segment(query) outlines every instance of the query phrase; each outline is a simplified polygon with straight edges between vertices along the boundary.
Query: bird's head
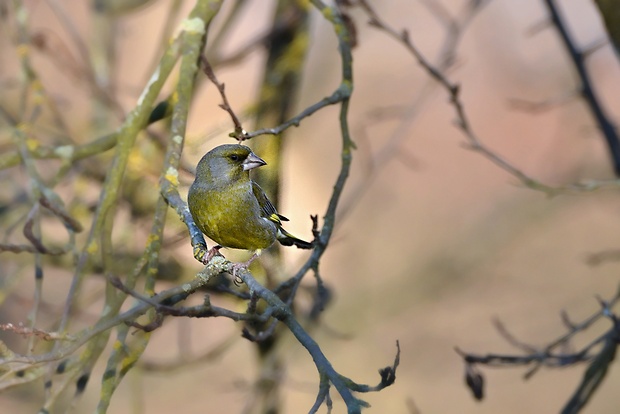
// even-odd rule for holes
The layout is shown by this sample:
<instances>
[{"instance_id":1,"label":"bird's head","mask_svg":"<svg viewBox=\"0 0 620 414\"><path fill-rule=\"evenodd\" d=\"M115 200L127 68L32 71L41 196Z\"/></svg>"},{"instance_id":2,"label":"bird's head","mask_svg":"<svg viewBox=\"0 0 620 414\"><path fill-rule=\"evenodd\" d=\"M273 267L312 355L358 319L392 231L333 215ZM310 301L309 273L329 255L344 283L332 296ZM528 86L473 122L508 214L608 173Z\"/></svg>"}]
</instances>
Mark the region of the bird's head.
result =
<instances>
[{"instance_id":1,"label":"bird's head","mask_svg":"<svg viewBox=\"0 0 620 414\"><path fill-rule=\"evenodd\" d=\"M249 170L265 165L267 163L252 152L250 148L246 146L237 144L227 144L216 147L204 155L197 165L196 176L196 180L208 180L209 182L223 184L236 181L245 177L249 177Z\"/></svg>"}]
</instances>

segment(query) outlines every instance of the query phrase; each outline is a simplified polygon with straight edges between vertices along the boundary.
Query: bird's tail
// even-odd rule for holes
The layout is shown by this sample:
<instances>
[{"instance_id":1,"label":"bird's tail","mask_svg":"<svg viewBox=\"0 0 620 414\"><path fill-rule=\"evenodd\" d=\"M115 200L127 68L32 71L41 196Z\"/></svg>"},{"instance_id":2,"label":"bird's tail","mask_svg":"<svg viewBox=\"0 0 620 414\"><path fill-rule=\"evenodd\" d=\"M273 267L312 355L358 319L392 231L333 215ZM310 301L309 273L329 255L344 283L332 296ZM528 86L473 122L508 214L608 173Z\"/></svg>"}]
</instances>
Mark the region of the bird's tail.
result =
<instances>
[{"instance_id":1,"label":"bird's tail","mask_svg":"<svg viewBox=\"0 0 620 414\"><path fill-rule=\"evenodd\" d=\"M313 243L308 242L300 239L292 235L282 228L280 228L278 232L277 238L280 243L285 246L295 246L301 249L311 249L314 247Z\"/></svg>"}]
</instances>

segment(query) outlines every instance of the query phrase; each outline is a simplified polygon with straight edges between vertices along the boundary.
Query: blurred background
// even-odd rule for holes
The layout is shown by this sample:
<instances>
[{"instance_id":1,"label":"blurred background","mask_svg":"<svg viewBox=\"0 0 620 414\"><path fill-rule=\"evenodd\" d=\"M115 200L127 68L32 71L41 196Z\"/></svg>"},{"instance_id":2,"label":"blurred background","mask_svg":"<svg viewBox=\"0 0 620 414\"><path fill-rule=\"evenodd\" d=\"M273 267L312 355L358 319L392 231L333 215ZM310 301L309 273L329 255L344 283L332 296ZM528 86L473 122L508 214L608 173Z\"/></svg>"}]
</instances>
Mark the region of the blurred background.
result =
<instances>
[{"instance_id":1,"label":"blurred background","mask_svg":"<svg viewBox=\"0 0 620 414\"><path fill-rule=\"evenodd\" d=\"M520 353L497 332L492 320L497 317L519 341L542 347L567 331L559 315L564 309L575 323L600 310L597 295L609 299L618 287L618 261L589 261L593 254L618 250L620 198L614 190L564 193L553 197L531 189L481 155L467 148L446 91L433 82L403 45L367 24L368 16L355 7L349 11L357 30L357 46L354 50L354 89L349 120L356 149L333 240L321 263L321 275L334 296L317 323L308 328L336 369L360 383L377 384L377 370L392 363L398 339L402 352L396 383L383 391L360 396L371 404L368 413L489 413L558 412L576 388L586 366L541 371L525 382L525 368L482 369L486 379L485 400L476 402L464 382L464 366L454 347L473 353ZM478 10L453 45L455 60L445 74L461 86L461 96L474 131L486 146L529 176L551 186L614 178L604 141L584 102L572 94L580 85L555 28L545 25L548 13L541 0L491 0ZM57 113L45 112L36 121L37 134L49 144L85 143L116 129L136 102L162 51L162 35L174 4L179 6L173 28L186 16L194 2L151 1L136 9L115 11L102 20L89 2L27 0L28 26L38 46L30 50L32 63L48 96L54 100ZM122 382L108 413L250 413L257 374L255 346L240 337L240 327L227 319L169 319L154 334L140 363ZM340 136L337 105L317 112L285 135L279 211L291 220L286 229L300 237L311 239L310 213L323 217L339 168ZM561 2L561 11L579 48L599 47L586 59L594 84L610 117L615 120L620 102L620 68L594 3L588 0ZM459 19L469 1L392 0L370 2L384 21L397 30L407 29L412 41L432 63L440 57L449 33L442 12ZM115 229L115 242L127 247L127 261L143 247L150 223L140 212L154 201L162 158L152 140L140 138L126 173L134 195L119 206L116 221L129 224ZM340 82L340 62L333 28L311 7L309 23L309 48L292 114L331 94ZM182 160L192 167L207 150L228 141L232 125L215 88L205 80L195 93ZM277 347L284 364L282 413L307 412L316 397L318 377L310 356L292 337L284 337ZM3 283L0 323L25 322L33 300L33 270L31 254L0 253L0 273ZM265 47L256 47L236 61L214 67L233 107L243 115L256 103L266 57ZM103 154L83 162L56 187L75 216L87 227L99 196L97 184L111 154ZM0 105L5 113L19 113L21 70L10 7L4 6L0 27ZM230 56L270 30L276 1L246 1L221 47L222 56ZM0 169L1 231L9 242L22 235L11 227L24 213L30 187L22 166ZM192 277L202 268L194 259L182 222L170 213L163 259L173 280L158 282L159 291ZM61 258L45 258L41 328L50 328L62 310L73 272ZM81 52L74 39L80 38L98 70L97 58L114 63L99 73L119 106L104 113L81 75ZM2 412L36 412L43 400L43 380L0 393ZM76 327L91 325L101 310L105 279L93 276L87 280ZM613 367L584 413L617 413L620 375ZM74 412L94 412L105 362L102 358ZM284 276L293 273L309 253L286 248ZM14 150L9 122L0 119L0 151ZM576 339L575 348L589 342L610 325L606 320ZM43 227L44 239L65 242L61 226ZM212 357L182 365L178 356L188 359L221 347ZM40 174L60 168L55 160L38 163ZM0 338L19 349L19 336L5 331ZM180 189L184 197L193 175L182 172ZM71 134L65 143L55 133L60 122ZM556 102L537 111L523 103ZM209 32L217 33L223 22L219 14ZM237 2L225 2L220 15L225 16ZM335 413L345 410L334 391ZM242 312L244 303L221 302ZM153 126L155 133L168 140L162 126ZM70 20L75 33L70 33L61 15Z\"/></svg>"}]
</instances>

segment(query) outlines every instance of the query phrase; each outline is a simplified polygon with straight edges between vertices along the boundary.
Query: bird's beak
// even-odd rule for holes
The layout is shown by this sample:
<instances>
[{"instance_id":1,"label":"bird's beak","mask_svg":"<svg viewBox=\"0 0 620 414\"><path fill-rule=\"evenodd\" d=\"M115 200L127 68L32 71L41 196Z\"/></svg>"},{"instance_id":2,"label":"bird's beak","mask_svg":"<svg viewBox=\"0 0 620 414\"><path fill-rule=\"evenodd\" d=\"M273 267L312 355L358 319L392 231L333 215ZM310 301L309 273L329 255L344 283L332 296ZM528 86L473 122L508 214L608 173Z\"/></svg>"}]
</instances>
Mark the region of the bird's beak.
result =
<instances>
[{"instance_id":1,"label":"bird's beak","mask_svg":"<svg viewBox=\"0 0 620 414\"><path fill-rule=\"evenodd\" d=\"M243 170L246 171L268 164L265 161L253 153L250 153L242 164Z\"/></svg>"}]
</instances>

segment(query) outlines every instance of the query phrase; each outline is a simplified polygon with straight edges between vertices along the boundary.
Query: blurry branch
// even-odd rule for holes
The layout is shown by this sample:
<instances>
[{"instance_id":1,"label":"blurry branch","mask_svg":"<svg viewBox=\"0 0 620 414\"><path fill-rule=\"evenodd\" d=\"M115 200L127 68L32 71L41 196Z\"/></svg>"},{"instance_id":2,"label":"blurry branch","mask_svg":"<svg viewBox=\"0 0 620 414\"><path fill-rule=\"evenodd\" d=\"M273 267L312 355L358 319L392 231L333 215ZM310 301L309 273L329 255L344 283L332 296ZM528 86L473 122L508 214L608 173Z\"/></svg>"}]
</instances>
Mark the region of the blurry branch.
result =
<instances>
[{"instance_id":1,"label":"blurry branch","mask_svg":"<svg viewBox=\"0 0 620 414\"><path fill-rule=\"evenodd\" d=\"M77 49L83 62L87 64L89 63L89 51L88 47L76 26L72 20L63 9L63 5L57 0L46 0L47 3L66 31L74 45Z\"/></svg>"},{"instance_id":2,"label":"blurry branch","mask_svg":"<svg viewBox=\"0 0 620 414\"><path fill-rule=\"evenodd\" d=\"M372 182L387 163L394 158L401 161L409 168L415 168L417 164L415 157L409 154L406 148L402 144L411 137L408 131L419 115L439 84L435 79L431 77L415 95L409 104L396 107L378 108L373 110L364 117L356 131L357 141L363 143L369 140L367 130L378 123L393 120L399 121L384 145L372 154L366 155L366 175L353 190L349 191L349 196L340 209L339 216L344 219L354 206L359 205L358 201L371 187ZM448 71L457 63L456 54L461 38L471 22L489 1L468 2L454 17L436 0L421 0L443 27L445 32L439 51L433 63L426 65L434 68L433 72L443 73ZM373 9L367 1L341 1L341 7L359 7L370 18L368 25L383 30L390 36L400 42L403 36L408 36L405 31L401 33L387 26ZM359 147L364 150L363 145Z\"/></svg>"},{"instance_id":3,"label":"blurry branch","mask_svg":"<svg viewBox=\"0 0 620 414\"><path fill-rule=\"evenodd\" d=\"M620 261L620 249L613 249L611 250L606 250L588 254L585 260L588 265L593 266L597 266L607 262L616 262Z\"/></svg>"},{"instance_id":4,"label":"blurry branch","mask_svg":"<svg viewBox=\"0 0 620 414\"><path fill-rule=\"evenodd\" d=\"M73 338L69 335L62 335L55 332L51 332L45 331L39 329L26 327L22 324L15 325L11 323L5 324L0 324L0 330L5 331L10 331L23 336L35 336L47 341L61 340L66 341L71 341Z\"/></svg>"},{"instance_id":5,"label":"blurry branch","mask_svg":"<svg viewBox=\"0 0 620 414\"><path fill-rule=\"evenodd\" d=\"M60 327L66 329L74 298L86 276L85 267L87 263L101 255L109 272L112 251L110 245L111 223L126 165L137 135L146 125L149 116L161 89L179 58L188 47L200 48L201 43L188 46L196 35L203 36L209 16L208 11L209 1L199 1L188 18L183 21L180 33L165 51L159 66L154 73L141 96L135 109L130 113L120 131L116 152L106 179L102 193L87 242L78 262ZM95 360L102 352L110 333L102 332L99 337L89 341L82 355L90 357L90 363L81 369L81 374L78 380L89 377ZM124 301L124 296L118 294L113 288L109 287L106 291L106 304L102 317L116 314ZM144 259L158 261L158 251L163 223L158 225L156 215L154 225L154 232L150 239L158 242L150 246L156 250L146 249ZM108 382L104 381L100 406L104 413L111 394L125 372L120 372L120 378L109 378ZM129 369L135 361L136 353L127 357L132 362L122 361ZM113 365L122 357L113 353L108 363ZM142 266L136 266L132 279L133 281L140 274ZM118 338L123 339L126 334L121 331ZM144 347L147 337L140 338ZM165 210L159 207L160 217Z\"/></svg>"},{"instance_id":6,"label":"blurry branch","mask_svg":"<svg viewBox=\"0 0 620 414\"><path fill-rule=\"evenodd\" d=\"M169 362L153 361L146 361L142 360L138 362L138 367L144 371L165 372L172 372L184 369L190 366L194 367L203 362L210 362L219 358L225 353L230 350L230 348L238 339L238 334L234 333L213 348L206 351L199 355L194 355L187 352L183 352L179 353L179 358Z\"/></svg>"},{"instance_id":7,"label":"blurry branch","mask_svg":"<svg viewBox=\"0 0 620 414\"><path fill-rule=\"evenodd\" d=\"M10 366L12 372L19 372L31 366L47 362L57 361L67 357L98 335L107 331L114 327L124 323L129 323L153 308L154 304L165 303L163 302L174 304L201 288L221 272L221 263L215 260L192 280L182 285L176 286L149 297L147 301L140 300L132 307L126 311L110 317L101 319L91 327L82 330L74 334L69 335L58 332L48 333L64 343L58 352L53 352L35 355L19 355L9 350L4 343L0 342L0 366ZM111 286L118 286L114 278L110 278ZM0 390L5 389L5 384L0 383ZM65 373L65 367L58 370Z\"/></svg>"},{"instance_id":8,"label":"blurry branch","mask_svg":"<svg viewBox=\"0 0 620 414\"><path fill-rule=\"evenodd\" d=\"M113 65L111 52L114 48L109 46L114 42L112 26L114 23L110 13L106 14L104 4L109 2L101 0L92 0L94 13L92 25L96 34L93 39L90 49L83 39L79 31L59 0L47 0L48 5L59 20L79 54L81 63L76 65L76 59L66 59L71 56L67 48L61 48L65 53L59 54L57 45L51 45L47 35L40 33L37 37L38 41L33 43L39 50L47 53L49 59L57 65L66 68L87 85L96 100L100 101L102 105L96 113L94 117L102 118L107 111L103 109L112 109L119 119L123 118L125 112L117 100L109 80L109 66Z\"/></svg>"},{"instance_id":9,"label":"blurry branch","mask_svg":"<svg viewBox=\"0 0 620 414\"><path fill-rule=\"evenodd\" d=\"M620 59L620 8L617 0L594 0L601 14L610 39L614 48L617 57Z\"/></svg>"},{"instance_id":10,"label":"blurry branch","mask_svg":"<svg viewBox=\"0 0 620 414\"><path fill-rule=\"evenodd\" d=\"M477 355L464 352L457 348L456 352L462 357L466 365L466 382L476 399L482 399L484 394L484 378L478 367L483 366L499 367L530 366L529 370L525 373L524 378L528 379L542 367L548 368L573 366L580 363L589 362L589 366L585 372L581 383L562 411L565 414L579 412L594 393L606 375L610 365L614 360L617 347L620 342L620 322L613 310L620 300L620 286L615 295L608 301L599 300L601 309L578 324L570 321L566 313L562 313L562 321L569 331L541 348L523 343L510 334L502 323L496 322L496 326L501 335L512 345L525 353L524 355L489 354L485 355ZM577 335L583 333L595 323L604 318L611 320L611 327L605 332L577 351L568 353L565 350L570 348L571 342Z\"/></svg>"},{"instance_id":11,"label":"blurry branch","mask_svg":"<svg viewBox=\"0 0 620 414\"><path fill-rule=\"evenodd\" d=\"M107 14L117 16L123 15L129 13L146 6L154 0L91 0L92 5L98 12Z\"/></svg>"},{"instance_id":12,"label":"blurry branch","mask_svg":"<svg viewBox=\"0 0 620 414\"><path fill-rule=\"evenodd\" d=\"M518 98L509 98L508 102L511 108L533 114L537 114L559 106L574 99L577 95L575 91L568 91L557 96L540 101L534 101Z\"/></svg>"},{"instance_id":13,"label":"blurry branch","mask_svg":"<svg viewBox=\"0 0 620 414\"><path fill-rule=\"evenodd\" d=\"M176 98L172 113L169 144L163 166L160 181L160 196L157 201L156 209L148 244L142 258L147 260L145 272L146 276L145 291L148 295L155 295L155 277L158 271L159 253L162 245L163 233L168 206L162 192L168 186L175 188L178 184L178 171L186 130L186 125L198 70L198 60L206 40L206 27L219 10L220 2L199 1L183 25L185 30L180 52L181 60L179 78L175 93ZM102 379L102 390L98 408L99 412L105 412L110 404L113 393L130 368L137 363L147 346L150 338L150 330L143 329L134 341L130 353L128 340L129 326L134 326L136 322L118 327L117 342L123 346L116 347L108 359L107 374ZM155 307L149 314L150 323L158 327L161 322ZM134 276L126 281L126 285L130 290L134 287L140 272L136 269ZM122 303L126 295L122 295L116 302ZM113 371L117 375L110 375Z\"/></svg>"},{"instance_id":14,"label":"blurry branch","mask_svg":"<svg viewBox=\"0 0 620 414\"><path fill-rule=\"evenodd\" d=\"M44 271L42 264L42 255L60 255L66 252L75 252L75 233L82 230L81 226L64 208L62 198L52 189L58 181L70 169L70 164L64 161L54 178L44 181L38 171L34 161L30 155L30 151L39 145L34 128L44 110L48 109L52 114L53 121L62 129L66 129L54 102L43 85L32 63L30 46L32 41L28 26L28 13L22 1L16 0L12 3L16 17L15 48L20 65L21 75L21 83L17 114L14 118L3 109L2 114L9 124L13 145L17 148L16 152L21 157L29 184L31 206L23 226L22 233L34 248L33 272L35 282L31 310L27 318L28 328L35 332L42 295ZM64 226L70 239L64 248L49 248L44 245L41 232L41 205L54 214ZM37 337L31 336L27 342L27 353L32 354ZM42 374L43 370L36 369L31 376L23 375L32 379ZM25 248L13 252L25 252L31 249Z\"/></svg>"},{"instance_id":15,"label":"blurry branch","mask_svg":"<svg viewBox=\"0 0 620 414\"><path fill-rule=\"evenodd\" d=\"M460 95L460 86L449 79L441 65L435 65L429 62L413 43L407 30L398 30L393 28L380 18L367 1L363 0L356 1L366 12L370 18L369 24L384 32L400 43L409 51L431 78L444 88L448 93L457 118L456 124L466 137L466 148L478 152L493 163L516 178L524 185L531 189L543 192L551 196L573 192L593 191L603 188L613 188L620 187L620 180L597 180L585 181L556 187L545 184L526 174L485 144L475 132L470 121ZM486 2L477 0L471 0L466 3L463 22L467 22ZM613 127L604 116L599 118L603 113L598 101L595 101L597 122L602 119L601 127L606 131ZM605 135L615 164L617 138L614 131L612 135ZM447 17L447 13L440 12L441 19L451 23L446 25L452 33L458 33L460 25ZM589 97L595 98L591 88L583 93ZM581 61L581 67L586 75L585 67ZM424 3L434 3L429 0ZM581 60L583 55L579 54Z\"/></svg>"},{"instance_id":16,"label":"blurry branch","mask_svg":"<svg viewBox=\"0 0 620 414\"><path fill-rule=\"evenodd\" d=\"M571 60L576 70L581 84L580 91L582 96L589 108L596 122L601 129L606 142L609 154L612 160L613 168L616 176L620 176L620 141L615 127L605 113L602 104L593 87L590 75L585 65L585 54L578 49L568 33L568 29L564 21L561 16L554 0L543 0L550 14L551 21L557 30L569 54ZM618 9L618 3L616 2L615 8Z\"/></svg>"},{"instance_id":17,"label":"blurry branch","mask_svg":"<svg viewBox=\"0 0 620 414\"><path fill-rule=\"evenodd\" d=\"M77 161L103 153L115 147L118 141L119 131L115 131L85 144L66 145L56 146L47 146L41 145L37 142L32 142L28 149L28 157L32 159L57 159L65 163L71 164ZM22 156L18 150L15 150L0 154L0 171L6 169L19 165L22 161ZM149 119L147 125L162 119L157 117Z\"/></svg>"},{"instance_id":18,"label":"blurry branch","mask_svg":"<svg viewBox=\"0 0 620 414\"><path fill-rule=\"evenodd\" d=\"M16 118L5 117L13 123L16 152L3 155L3 169L22 162L30 178L35 203L24 227L24 234L36 249L35 268L37 284L35 298L40 297L40 285L43 274L38 253L51 253L40 240L37 222L33 222L42 205L58 217L71 233L69 242L73 243L73 233L81 229L78 223L65 211L58 196L39 177L33 159L38 158L60 158L63 163L56 177L51 180L52 184L68 171L73 161L100 153L115 146L115 152L104 183L99 203L83 249L78 258L71 286L56 334L59 338L48 352L30 356L31 345L27 355L17 355L0 342L0 364L3 376L1 388L32 381L45 375L46 397L41 411L50 412L63 392L73 383L76 388L74 399L80 396L88 383L93 367L107 344L111 329L146 312L156 313L140 301L132 310L118 315L127 295L110 285L106 288L104 307L98 323L75 334L69 334L75 306L79 299L83 281L92 274L87 271L89 264L103 261L104 272L110 277L113 266L113 250L111 240L113 223L128 160L137 136L146 126L156 99L179 57L183 56L181 71L185 76L181 78L178 91L180 109L173 114L173 132L176 118L176 132L182 135L173 137L164 176L176 177L174 166L178 164L191 92L199 54L203 47L206 25L217 12L220 2L199 0L190 15L182 24L177 38L170 42L136 106L118 131L82 146L67 145L54 148L43 148L32 134L30 126L37 118L41 100L37 101L29 117L26 111L26 98L30 88L39 88L25 54L22 60L24 70L31 75L24 87L22 110ZM126 326L118 329L117 342L121 347L111 354L102 386L102 392L98 412L105 412L113 392L124 375L135 363L148 343L149 335L142 333L129 346ZM133 288L139 276L146 272L145 290L149 295L153 295L167 206L161 196L156 206L151 233L142 256L125 282L126 286ZM208 275L153 297L154 301L167 299L173 296L184 297L203 285L213 275ZM22 30L25 34L27 13L19 2L15 2ZM59 361L44 367L40 363ZM81 355L72 355L83 346ZM18 38L26 43L27 35ZM36 302L32 312L36 315ZM61 339L72 337L71 341Z\"/></svg>"},{"instance_id":19,"label":"blurry branch","mask_svg":"<svg viewBox=\"0 0 620 414\"><path fill-rule=\"evenodd\" d=\"M183 0L173 0L168 2L169 4L169 9L166 13L166 19L164 24L162 25L160 38L159 43L159 48L163 50L166 46L168 41L173 37L175 26L182 8L183 4ZM145 73L151 73L158 64L157 55L153 55L153 61L148 67L148 71Z\"/></svg>"},{"instance_id":20,"label":"blurry branch","mask_svg":"<svg viewBox=\"0 0 620 414\"><path fill-rule=\"evenodd\" d=\"M232 133L235 137L242 136L245 132L242 127L241 122L230 105L228 101L227 97L225 93L225 85L219 82L215 75L211 66L207 59L204 55L201 55L200 60L200 66L203 71L210 81L215 85L219 92L223 102L218 106L227 112L230 116L234 126L234 132Z\"/></svg>"},{"instance_id":21,"label":"blurry branch","mask_svg":"<svg viewBox=\"0 0 620 414\"><path fill-rule=\"evenodd\" d=\"M235 2L230 11L221 24L220 30L210 40L205 53L207 60L214 63L217 67L222 64L222 60L219 55L222 45L235 27L236 29L236 23L245 6L248 4L247 0L240 0ZM253 40L250 47L242 48L242 51L235 54L237 58L229 60L229 63L236 63L241 58L247 55L247 53L255 47L257 43Z\"/></svg>"},{"instance_id":22,"label":"blurry branch","mask_svg":"<svg viewBox=\"0 0 620 414\"><path fill-rule=\"evenodd\" d=\"M68 298L66 308L60 325L61 329L65 329L72 306L73 298L76 297L85 275L85 267L88 261L96 259L98 255L103 257L111 253L107 251L102 252L102 242L109 237L109 230L106 225L112 219L119 193L120 187L131 149L139 132L146 126L148 117L161 88L173 68L180 53L183 33L169 46L164 55L159 66L147 85L135 108L131 112L118 132L118 140L114 157L109 169L98 206L85 247L80 256ZM186 30L196 30L192 27L187 27Z\"/></svg>"},{"instance_id":23,"label":"blurry branch","mask_svg":"<svg viewBox=\"0 0 620 414\"><path fill-rule=\"evenodd\" d=\"M37 184L38 188L32 190L40 195L39 199L31 208L23 227L23 234L32 245L17 245L6 243L0 243L0 252L5 251L16 253L28 252L29 253L37 253L49 255L61 255L73 250L74 246L74 234L83 230L81 224L68 213L64 208L60 199L50 188L46 187L39 181L32 180ZM34 232L37 225L37 220L41 206L45 208L56 216L63 224L69 234L70 241L65 248L46 248L43 243L39 235Z\"/></svg>"},{"instance_id":24,"label":"blurry branch","mask_svg":"<svg viewBox=\"0 0 620 414\"><path fill-rule=\"evenodd\" d=\"M309 25L310 7L302 1L279 0L275 8L270 33L263 39L268 50L267 58L263 70L253 128L258 128L281 124L293 116L301 85L302 74L310 44ZM284 150L287 140L284 132L268 139L254 140L251 145L256 153L259 153L271 168L259 169L253 175L256 181L266 193L269 199L278 207L280 203L280 188ZM281 249L273 249L271 255L277 262Z\"/></svg>"},{"instance_id":25,"label":"blurry branch","mask_svg":"<svg viewBox=\"0 0 620 414\"><path fill-rule=\"evenodd\" d=\"M59 111L53 99L51 98L32 63L32 50L31 46L33 39L29 33L28 22L28 12L25 6L21 0L13 0L13 6L15 14L21 17L16 20L15 47L19 61L22 77L20 94L18 104L18 114L16 118L25 124L34 123L41 114L44 107L52 113L54 123L63 130L67 130Z\"/></svg>"},{"instance_id":26,"label":"blurry branch","mask_svg":"<svg viewBox=\"0 0 620 414\"><path fill-rule=\"evenodd\" d=\"M210 42L205 53L207 59L213 67L220 68L238 63L242 60L261 47L265 47L271 49L273 41L281 37L287 37L290 32L296 30L299 26L299 16L293 13L289 13L275 20L273 25L264 33L254 37L235 51L223 55L221 51L222 44L230 34L238 18L247 2L247 0L241 0L235 2L233 7L227 16L219 31ZM304 9L308 7L304 2L296 1L291 2L287 1L290 6Z\"/></svg>"},{"instance_id":27,"label":"blurry branch","mask_svg":"<svg viewBox=\"0 0 620 414\"><path fill-rule=\"evenodd\" d=\"M475 133L472 128L460 95L460 85L451 82L443 71L432 64L427 60L412 42L407 30L398 31L390 26L380 18L371 6L364 0L359 0L359 4L368 14L370 18L369 24L386 33L404 46L413 56L424 70L447 91L450 97L450 102L453 106L457 116L457 125L465 135L467 139L467 148L478 152L495 164L517 178L529 187L541 190L547 193L552 193L554 189L542 184L528 176L498 154L486 146ZM473 13L482 3L475 0L470 0L466 7Z\"/></svg>"},{"instance_id":28,"label":"blurry branch","mask_svg":"<svg viewBox=\"0 0 620 414\"><path fill-rule=\"evenodd\" d=\"M576 326L564 319L570 331L541 350L516 340L501 324L497 324L498 329L508 342L525 352L527 355L502 355L492 354L481 356L465 353L457 349L466 364L466 382L476 399L482 399L484 394L484 378L476 365L503 366L534 365L526 374L527 379L542 366L561 367L591 361L580 385L562 412L567 413L576 413L584 406L605 377L609 366L615 357L616 348L620 340L620 324L617 316L611 310L620 297L620 290L609 303L601 301L601 311ZM457 124L467 138L468 147L480 153L529 187L551 195L567 191L577 191L590 190L604 186L615 187L619 185L618 181L600 181L557 188L545 185L528 176L484 144L473 130L460 97L460 87L449 80L443 70L428 62L413 44L406 30L397 31L381 20L372 7L365 0L359 0L358 4L370 15L370 24L385 32L404 45L428 74L448 92L458 120ZM591 87L583 62L584 55L575 50L555 9L552 8L553 22L560 27L562 37L569 45L572 57L582 80L583 94L591 107L597 121L604 131L616 173L620 172L618 161L618 141L612 126L604 115ZM604 317L610 318L613 326L604 334L596 338L577 352L569 353L555 351L559 346L566 347L573 337L587 329L596 321ZM474 9L480 4L476 1L472 1L468 4ZM553 2L547 1L549 8L553 7Z\"/></svg>"}]
</instances>

